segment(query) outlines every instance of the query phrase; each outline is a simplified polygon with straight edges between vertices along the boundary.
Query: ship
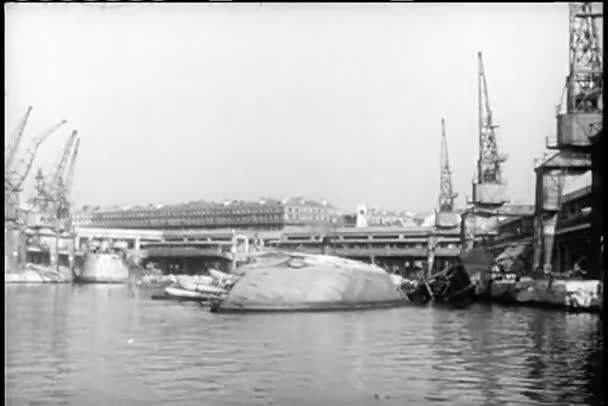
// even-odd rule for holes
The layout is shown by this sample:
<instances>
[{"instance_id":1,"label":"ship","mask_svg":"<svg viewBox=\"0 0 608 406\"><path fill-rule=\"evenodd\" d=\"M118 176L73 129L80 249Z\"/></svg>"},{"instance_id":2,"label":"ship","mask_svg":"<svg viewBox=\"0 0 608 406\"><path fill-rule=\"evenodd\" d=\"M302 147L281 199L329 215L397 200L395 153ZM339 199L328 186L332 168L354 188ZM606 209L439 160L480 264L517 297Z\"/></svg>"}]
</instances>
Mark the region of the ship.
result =
<instances>
[{"instance_id":1,"label":"ship","mask_svg":"<svg viewBox=\"0 0 608 406\"><path fill-rule=\"evenodd\" d=\"M410 303L402 290L393 281L388 273L378 266L326 255L314 255L297 253L277 252L260 262L242 266L236 272L242 275L229 291L226 297L213 303L211 308L212 312L241 312L350 310L395 307Z\"/></svg>"},{"instance_id":2,"label":"ship","mask_svg":"<svg viewBox=\"0 0 608 406\"><path fill-rule=\"evenodd\" d=\"M105 249L93 249L85 252L81 269L75 276L75 281L82 283L126 283L129 278L129 266L125 256L121 253L113 250Z\"/></svg>"}]
</instances>

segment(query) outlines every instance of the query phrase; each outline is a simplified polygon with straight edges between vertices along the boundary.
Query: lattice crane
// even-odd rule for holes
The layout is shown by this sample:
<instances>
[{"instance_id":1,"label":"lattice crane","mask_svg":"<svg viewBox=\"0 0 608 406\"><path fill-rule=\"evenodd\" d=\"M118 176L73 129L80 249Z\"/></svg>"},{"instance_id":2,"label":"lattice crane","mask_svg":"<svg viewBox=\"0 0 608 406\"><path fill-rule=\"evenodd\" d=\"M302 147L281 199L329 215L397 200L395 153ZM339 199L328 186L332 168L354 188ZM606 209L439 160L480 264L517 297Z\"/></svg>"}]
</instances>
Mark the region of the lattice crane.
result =
<instances>
[{"instance_id":1,"label":"lattice crane","mask_svg":"<svg viewBox=\"0 0 608 406\"><path fill-rule=\"evenodd\" d=\"M534 267L550 269L554 262L553 257L556 227L561 208L564 182L567 176L580 175L592 169L591 155L592 149L592 139L601 133L603 117L603 62L600 38L603 10L602 3L569 3L569 70L557 116L557 144L547 146L560 151L536 167L536 192L534 254ZM591 246L598 245L599 237L594 237Z\"/></svg>"},{"instance_id":2,"label":"lattice crane","mask_svg":"<svg viewBox=\"0 0 608 406\"><path fill-rule=\"evenodd\" d=\"M63 182L64 183L63 187L64 193L68 196L70 195L72 188L75 170L75 166L79 150L80 139L79 137L76 141L67 171L65 178Z\"/></svg>"},{"instance_id":3,"label":"lattice crane","mask_svg":"<svg viewBox=\"0 0 608 406\"><path fill-rule=\"evenodd\" d=\"M583 3L569 3L570 18L569 23L570 61L570 70L567 82L567 109L568 113L583 112L601 112L603 108L602 90L603 86L603 60L600 47L600 33L596 24L597 19L603 18L603 13L593 12L592 3L587 2Z\"/></svg>"},{"instance_id":4,"label":"lattice crane","mask_svg":"<svg viewBox=\"0 0 608 406\"><path fill-rule=\"evenodd\" d=\"M569 3L569 70L559 110L563 110L565 103L565 111L558 111L557 119L558 123L557 144L549 148L565 151L582 151L587 152L591 145L591 138L599 133L602 127L603 101L603 62L600 38L603 22L603 8L601 3L585 3Z\"/></svg>"},{"instance_id":5,"label":"lattice crane","mask_svg":"<svg viewBox=\"0 0 608 406\"><path fill-rule=\"evenodd\" d=\"M477 180L479 184L490 183L494 183L498 184L502 183L501 163L505 161L504 157L499 157L495 130L498 126L493 121L493 116L489 101L487 82L483 64L482 53L478 51L479 71L479 82L478 86L479 96L478 106L479 112L479 143L478 176Z\"/></svg>"},{"instance_id":6,"label":"lattice crane","mask_svg":"<svg viewBox=\"0 0 608 406\"><path fill-rule=\"evenodd\" d=\"M15 136L11 139L9 144L6 149L5 154L5 178L8 173L12 167L13 162L16 156L16 153L19 146L27 123L33 106L29 106L24 116L17 129Z\"/></svg>"},{"instance_id":7,"label":"lattice crane","mask_svg":"<svg viewBox=\"0 0 608 406\"><path fill-rule=\"evenodd\" d=\"M47 130L33 140L26 151L24 156L16 163L16 165L8 170L8 174L5 174L5 186L8 186L11 191L20 191L23 183L30 171L38 149L45 140L68 121L63 120Z\"/></svg>"},{"instance_id":8,"label":"lattice crane","mask_svg":"<svg viewBox=\"0 0 608 406\"><path fill-rule=\"evenodd\" d=\"M462 250L465 251L473 246L478 225L477 218L485 217L488 212L497 212L502 211L504 204L508 202L501 166L506 160L506 156L498 153L497 139L495 130L498 126L494 122L489 100L487 81L481 52L478 52L478 88L479 152L475 177L473 183L472 206L461 215L461 236ZM475 215L473 229L468 231L467 218L470 214Z\"/></svg>"},{"instance_id":9,"label":"lattice crane","mask_svg":"<svg viewBox=\"0 0 608 406\"><path fill-rule=\"evenodd\" d=\"M473 185L473 204L477 206L500 206L506 202L506 191L502 175L501 164L506 160L506 156L498 154L496 134L495 130L498 126L493 121L493 116L489 101L487 82L483 64L482 53L478 51L478 104L479 126L479 153L477 165L477 175Z\"/></svg>"},{"instance_id":10,"label":"lattice crane","mask_svg":"<svg viewBox=\"0 0 608 406\"><path fill-rule=\"evenodd\" d=\"M441 148L441 155L440 183L439 206L439 212L451 212L454 208L454 200L458 195L453 192L450 167L449 162L447 140L445 129L445 121L443 117L441 120L442 129Z\"/></svg>"},{"instance_id":11,"label":"lattice crane","mask_svg":"<svg viewBox=\"0 0 608 406\"><path fill-rule=\"evenodd\" d=\"M35 207L44 215L45 221L56 222L54 221L68 219L70 214L70 206L68 200L69 191L68 184L72 181L67 178L73 177L74 164L78 149L79 141L76 130L74 130L66 142L60 158L52 175L46 180L40 168L36 180L36 193L32 200Z\"/></svg>"},{"instance_id":12,"label":"lattice crane","mask_svg":"<svg viewBox=\"0 0 608 406\"><path fill-rule=\"evenodd\" d=\"M80 138L76 139L72 154L71 153L69 164L65 176L59 180L59 188L60 192L59 194L57 215L59 219L70 219L71 207L70 197L72 188L76 162L79 150Z\"/></svg>"},{"instance_id":13,"label":"lattice crane","mask_svg":"<svg viewBox=\"0 0 608 406\"><path fill-rule=\"evenodd\" d=\"M50 180L49 187L52 192L57 195L62 192L62 188L63 180L66 174L66 169L69 161L72 154L73 148L77 141L77 131L73 130L72 134L68 139L64 147L64 149L60 159Z\"/></svg>"}]
</instances>

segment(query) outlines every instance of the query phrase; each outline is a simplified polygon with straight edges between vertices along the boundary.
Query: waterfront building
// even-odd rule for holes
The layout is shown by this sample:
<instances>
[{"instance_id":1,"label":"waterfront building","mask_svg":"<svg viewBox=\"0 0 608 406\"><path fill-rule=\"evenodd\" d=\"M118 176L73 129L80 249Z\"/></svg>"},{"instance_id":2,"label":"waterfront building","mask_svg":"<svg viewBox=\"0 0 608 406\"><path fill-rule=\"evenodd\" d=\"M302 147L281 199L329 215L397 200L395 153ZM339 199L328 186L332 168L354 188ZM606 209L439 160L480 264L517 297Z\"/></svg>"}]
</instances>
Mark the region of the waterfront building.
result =
<instances>
[{"instance_id":1,"label":"waterfront building","mask_svg":"<svg viewBox=\"0 0 608 406\"><path fill-rule=\"evenodd\" d=\"M580 184L590 180L583 178L570 180L565 186L561 201L555 231L555 241L553 246L552 267L554 272L561 273L573 270L577 267L592 271L589 267L591 255L591 211L592 197L590 185L580 187ZM534 214L530 213L529 215L502 219L497 223L495 235L488 241L486 246L499 261L504 261L513 272L529 272L533 266L532 258L534 242ZM572 187L573 183L576 188Z\"/></svg>"}]
</instances>

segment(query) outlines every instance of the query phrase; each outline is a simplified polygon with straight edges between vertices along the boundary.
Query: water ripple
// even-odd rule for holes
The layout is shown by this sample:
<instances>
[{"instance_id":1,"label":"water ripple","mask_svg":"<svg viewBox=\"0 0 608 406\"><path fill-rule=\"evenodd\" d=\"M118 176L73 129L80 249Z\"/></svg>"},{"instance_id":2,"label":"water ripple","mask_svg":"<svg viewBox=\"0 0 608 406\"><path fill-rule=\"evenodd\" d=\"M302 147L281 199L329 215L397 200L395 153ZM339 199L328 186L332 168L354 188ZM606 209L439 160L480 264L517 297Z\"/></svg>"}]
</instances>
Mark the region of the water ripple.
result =
<instances>
[{"instance_id":1,"label":"water ripple","mask_svg":"<svg viewBox=\"0 0 608 406\"><path fill-rule=\"evenodd\" d=\"M215 315L195 304L152 301L143 289L133 293L126 286L6 286L5 400L7 404L49 404L92 405L121 404L138 405L183 404L256 405L289 404L316 405L320 404L385 405L422 404L451 405L557 405L598 403L603 386L599 383L601 324L597 316L530 309L476 305L467 310L413 307L387 310L351 312L232 315Z\"/></svg>"}]
</instances>

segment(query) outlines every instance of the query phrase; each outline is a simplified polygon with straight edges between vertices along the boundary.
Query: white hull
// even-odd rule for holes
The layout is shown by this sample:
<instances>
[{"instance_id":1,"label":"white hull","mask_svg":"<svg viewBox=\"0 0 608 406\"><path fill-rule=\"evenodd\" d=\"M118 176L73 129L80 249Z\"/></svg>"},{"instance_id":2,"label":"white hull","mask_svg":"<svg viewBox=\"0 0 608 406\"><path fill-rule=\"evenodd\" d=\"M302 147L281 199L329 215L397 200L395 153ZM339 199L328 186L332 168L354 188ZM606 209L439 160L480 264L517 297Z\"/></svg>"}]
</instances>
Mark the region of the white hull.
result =
<instances>
[{"instance_id":1,"label":"white hull","mask_svg":"<svg viewBox=\"0 0 608 406\"><path fill-rule=\"evenodd\" d=\"M406 304L408 300L400 289L395 284L388 273L377 267L359 262L326 256L292 255L291 259L287 256L285 262L273 265L259 266L243 269L244 275L233 287L225 300L218 304L215 311L274 311L351 309L389 307Z\"/></svg>"},{"instance_id":2,"label":"white hull","mask_svg":"<svg viewBox=\"0 0 608 406\"><path fill-rule=\"evenodd\" d=\"M118 255L110 253L87 253L84 262L81 273L77 278L79 282L88 283L126 283L129 276L129 272L128 267L124 260Z\"/></svg>"}]
</instances>

